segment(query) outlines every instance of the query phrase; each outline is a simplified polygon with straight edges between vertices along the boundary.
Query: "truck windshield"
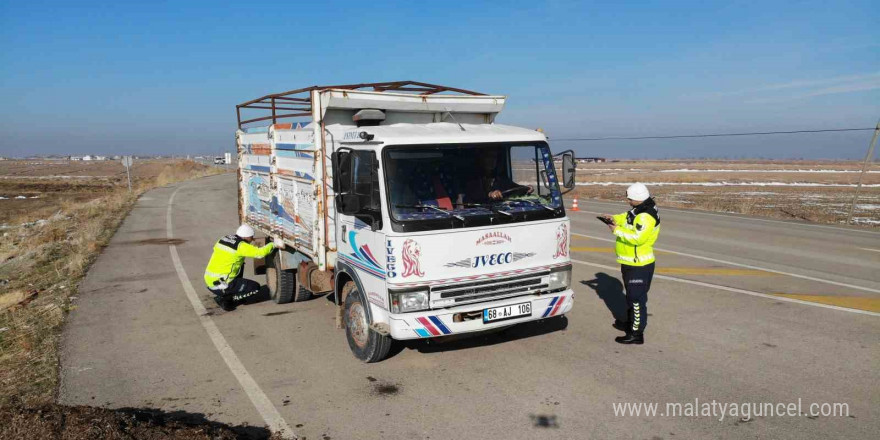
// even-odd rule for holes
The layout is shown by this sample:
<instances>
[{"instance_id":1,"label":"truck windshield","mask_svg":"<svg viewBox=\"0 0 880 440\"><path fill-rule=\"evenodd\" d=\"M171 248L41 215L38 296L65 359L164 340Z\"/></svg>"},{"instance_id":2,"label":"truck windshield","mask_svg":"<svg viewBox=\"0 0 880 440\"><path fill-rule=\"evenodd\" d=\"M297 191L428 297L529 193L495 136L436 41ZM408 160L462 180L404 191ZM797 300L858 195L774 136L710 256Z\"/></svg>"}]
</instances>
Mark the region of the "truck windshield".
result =
<instances>
[{"instance_id":1,"label":"truck windshield","mask_svg":"<svg viewBox=\"0 0 880 440\"><path fill-rule=\"evenodd\" d=\"M482 144L387 147L383 156L387 201L394 231L431 230L537 220L564 216L560 191L551 153L546 143L528 144Z\"/></svg>"}]
</instances>

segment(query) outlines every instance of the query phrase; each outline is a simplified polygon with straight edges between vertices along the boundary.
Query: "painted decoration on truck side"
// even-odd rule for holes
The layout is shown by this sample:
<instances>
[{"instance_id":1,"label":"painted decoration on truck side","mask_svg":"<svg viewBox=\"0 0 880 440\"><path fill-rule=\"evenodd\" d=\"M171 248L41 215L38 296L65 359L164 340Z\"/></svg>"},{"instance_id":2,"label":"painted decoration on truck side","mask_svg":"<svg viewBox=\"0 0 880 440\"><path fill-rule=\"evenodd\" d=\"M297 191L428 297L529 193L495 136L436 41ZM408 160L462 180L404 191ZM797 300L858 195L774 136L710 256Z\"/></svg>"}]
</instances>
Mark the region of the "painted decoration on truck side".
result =
<instances>
[{"instance_id":1,"label":"painted decoration on truck side","mask_svg":"<svg viewBox=\"0 0 880 440\"><path fill-rule=\"evenodd\" d=\"M242 146L246 154L256 155L261 156L267 156L271 154L271 145L267 143L251 143L247 144L243 144Z\"/></svg>"},{"instance_id":2,"label":"painted decoration on truck side","mask_svg":"<svg viewBox=\"0 0 880 440\"><path fill-rule=\"evenodd\" d=\"M299 232L297 228L297 213L296 194L298 183L290 179L279 178L277 181L277 197L274 201L272 212L276 213L275 223L276 227L280 229L284 238L292 240L300 247L307 249L311 249L299 243Z\"/></svg>"},{"instance_id":3,"label":"painted decoration on truck side","mask_svg":"<svg viewBox=\"0 0 880 440\"><path fill-rule=\"evenodd\" d=\"M420 317L415 319L423 327L414 327L414 331L421 337L426 338L451 334L451 330L442 322L438 316L430 316L426 317Z\"/></svg>"},{"instance_id":4,"label":"painted decoration on truck side","mask_svg":"<svg viewBox=\"0 0 880 440\"><path fill-rule=\"evenodd\" d=\"M353 266L373 276L381 279L385 279L385 270L381 267L376 259L373 255L368 245L359 246L357 243L357 231L350 231L348 234L348 241L352 251L348 254L340 254L339 257Z\"/></svg>"},{"instance_id":5,"label":"painted decoration on truck side","mask_svg":"<svg viewBox=\"0 0 880 440\"><path fill-rule=\"evenodd\" d=\"M403 268L402 277L405 278L411 276L423 277L424 273L421 268L420 258L421 256L421 249L418 243L411 239L404 240L402 251Z\"/></svg>"},{"instance_id":6,"label":"painted decoration on truck side","mask_svg":"<svg viewBox=\"0 0 880 440\"><path fill-rule=\"evenodd\" d=\"M476 240L476 245L495 245L507 243L511 243L512 241L511 237L507 234L501 231L493 231L484 234L480 238Z\"/></svg>"},{"instance_id":7,"label":"painted decoration on truck side","mask_svg":"<svg viewBox=\"0 0 880 440\"><path fill-rule=\"evenodd\" d=\"M561 223L558 227L556 231L556 251L553 256L553 259L556 259L560 257L567 257L568 255L569 248L568 244L569 240L568 229L566 223Z\"/></svg>"},{"instance_id":8,"label":"painted decoration on truck side","mask_svg":"<svg viewBox=\"0 0 880 440\"><path fill-rule=\"evenodd\" d=\"M311 181L315 181L314 174L314 163L315 157L314 152L294 150L279 150L275 151L277 168L279 174L290 176Z\"/></svg>"},{"instance_id":9,"label":"painted decoration on truck side","mask_svg":"<svg viewBox=\"0 0 880 440\"><path fill-rule=\"evenodd\" d=\"M316 208L315 198L311 184L304 184L297 182L295 196L297 210L294 218L294 222L297 244L307 249L313 248L313 237L316 212Z\"/></svg>"},{"instance_id":10,"label":"painted decoration on truck side","mask_svg":"<svg viewBox=\"0 0 880 440\"><path fill-rule=\"evenodd\" d=\"M562 296L556 297L552 299L544 313L543 312L542 318L550 317L555 316L566 299L567 294Z\"/></svg>"},{"instance_id":11,"label":"painted decoration on truck side","mask_svg":"<svg viewBox=\"0 0 880 440\"><path fill-rule=\"evenodd\" d=\"M247 209L246 213L248 218L258 224L268 226L270 215L271 192L268 185L267 179L261 175L248 173L247 180Z\"/></svg>"},{"instance_id":12,"label":"painted decoration on truck side","mask_svg":"<svg viewBox=\"0 0 880 440\"><path fill-rule=\"evenodd\" d=\"M394 248L392 240L386 240L386 273L388 278L394 278L397 276L396 267L397 262L394 253Z\"/></svg>"}]
</instances>

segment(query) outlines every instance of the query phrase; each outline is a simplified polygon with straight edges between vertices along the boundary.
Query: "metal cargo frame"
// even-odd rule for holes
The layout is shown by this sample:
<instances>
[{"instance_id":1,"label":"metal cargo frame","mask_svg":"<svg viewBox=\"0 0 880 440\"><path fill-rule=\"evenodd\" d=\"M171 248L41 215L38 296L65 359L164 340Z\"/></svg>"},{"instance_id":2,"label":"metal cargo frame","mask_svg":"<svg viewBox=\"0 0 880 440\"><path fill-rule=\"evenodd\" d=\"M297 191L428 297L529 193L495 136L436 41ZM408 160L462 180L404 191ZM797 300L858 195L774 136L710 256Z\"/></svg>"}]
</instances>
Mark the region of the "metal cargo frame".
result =
<instances>
[{"instance_id":1,"label":"metal cargo frame","mask_svg":"<svg viewBox=\"0 0 880 440\"><path fill-rule=\"evenodd\" d=\"M244 125L257 122L270 121L273 125L280 119L285 119L303 117L313 118L312 92L334 89L341 90L355 90L370 89L375 92L399 92L423 96L427 96L442 93L455 93L463 95L480 96L488 96L483 93L457 88L412 81L397 81L395 82L367 83L343 85L314 86L268 95L236 105L238 128L242 129ZM242 109L265 110L270 111L271 115L242 120Z\"/></svg>"}]
</instances>

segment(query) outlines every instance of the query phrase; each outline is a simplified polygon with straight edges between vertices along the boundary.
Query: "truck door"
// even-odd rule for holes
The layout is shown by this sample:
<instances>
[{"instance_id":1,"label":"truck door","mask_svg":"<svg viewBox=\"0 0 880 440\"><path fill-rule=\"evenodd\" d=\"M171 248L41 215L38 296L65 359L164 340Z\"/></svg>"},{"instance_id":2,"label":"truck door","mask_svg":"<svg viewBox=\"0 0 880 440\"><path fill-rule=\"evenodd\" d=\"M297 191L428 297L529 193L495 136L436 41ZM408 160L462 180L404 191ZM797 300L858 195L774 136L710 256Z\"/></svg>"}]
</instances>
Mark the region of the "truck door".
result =
<instances>
[{"instance_id":1,"label":"truck door","mask_svg":"<svg viewBox=\"0 0 880 440\"><path fill-rule=\"evenodd\" d=\"M382 231L382 207L380 199L380 183L378 168L378 162L375 152L342 149L334 153L334 174L337 178L336 199L337 216L336 231L339 261L355 271L361 285L362 293L367 301L386 309L385 279L386 275L384 247L385 235Z\"/></svg>"}]
</instances>

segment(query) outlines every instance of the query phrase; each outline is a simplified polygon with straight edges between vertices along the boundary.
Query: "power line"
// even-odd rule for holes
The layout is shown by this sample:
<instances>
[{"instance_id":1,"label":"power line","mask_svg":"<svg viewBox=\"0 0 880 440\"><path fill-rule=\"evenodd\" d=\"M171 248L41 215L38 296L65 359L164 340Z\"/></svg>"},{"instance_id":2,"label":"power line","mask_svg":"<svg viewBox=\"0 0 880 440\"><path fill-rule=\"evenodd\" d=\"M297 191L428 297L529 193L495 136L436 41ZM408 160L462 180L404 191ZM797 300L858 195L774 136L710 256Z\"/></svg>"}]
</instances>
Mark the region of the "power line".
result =
<instances>
[{"instance_id":1,"label":"power line","mask_svg":"<svg viewBox=\"0 0 880 440\"><path fill-rule=\"evenodd\" d=\"M609 137L550 139L554 141L595 141L618 140L635 140L658 139L698 138L717 137L749 136L766 135L792 134L805 133L843 132L854 131L872 131L876 128L844 128L842 129L799 130L791 131L751 132L739 133L723 133L705 134L683 135L657 136L623 137Z\"/></svg>"}]
</instances>

